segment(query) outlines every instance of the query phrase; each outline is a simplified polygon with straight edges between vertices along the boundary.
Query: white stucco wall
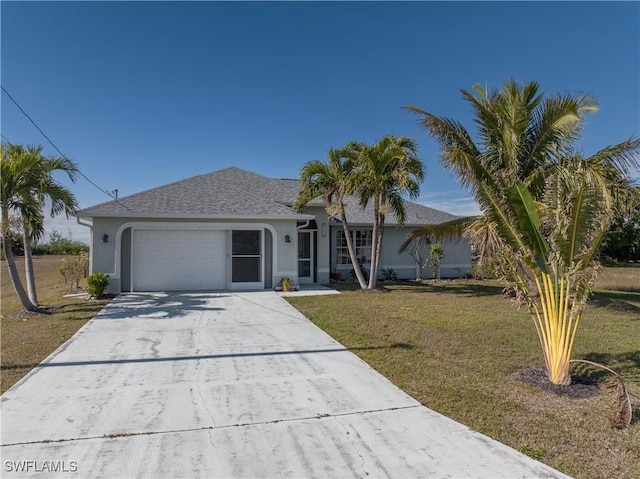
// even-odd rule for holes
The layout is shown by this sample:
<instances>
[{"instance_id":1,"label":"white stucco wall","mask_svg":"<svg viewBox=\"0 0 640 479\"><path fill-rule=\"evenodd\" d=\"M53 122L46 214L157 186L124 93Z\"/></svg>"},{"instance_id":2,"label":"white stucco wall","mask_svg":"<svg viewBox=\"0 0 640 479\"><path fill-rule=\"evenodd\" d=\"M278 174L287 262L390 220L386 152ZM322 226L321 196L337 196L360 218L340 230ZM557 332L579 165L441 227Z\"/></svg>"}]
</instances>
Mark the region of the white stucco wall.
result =
<instances>
[{"instance_id":1,"label":"white stucco wall","mask_svg":"<svg viewBox=\"0 0 640 479\"><path fill-rule=\"evenodd\" d=\"M110 275L109 292L120 292L122 283L122 235L128 227L134 226L175 227L187 229L232 229L236 227L254 227L271 231L273 247L272 252L272 285L277 285L281 277L288 276L296 285L298 281L297 242L298 223L294 220L203 220L197 221L185 219L94 218L93 222L90 258L91 262L91 272L99 271ZM351 265L335 265L336 250L335 245L336 231L341 230L342 226L330 220L324 208L314 207L304 211L316 216L317 230L315 252L317 269L316 273L317 283L328 284L331 271L341 272L347 278L352 270ZM401 279L411 279L418 277L418 268L412 257L407 253L398 254L399 247L413 227L398 228L387 225L385 229L381 262L381 268L392 268ZM444 256L440 268L441 278L459 277L471 271L471 247L467 240L443 244ZM422 272L422 278L431 278L431 268L427 267ZM371 229L370 227L354 225L351 229ZM108 242L102 242L104 234L108 235ZM284 240L287 235L291 238L289 244Z\"/></svg>"},{"instance_id":2,"label":"white stucco wall","mask_svg":"<svg viewBox=\"0 0 640 479\"><path fill-rule=\"evenodd\" d=\"M181 228L183 224L184 229L229 229L255 226L260 229L267 229L271 231L273 244L272 257L273 264L272 269L273 285L277 284L281 277L288 276L297 284L297 225L295 220L205 220L177 219L111 218L93 218L91 249L90 254L91 272L99 271L109 275L110 279L109 292L121 292L121 274L122 234L129 227L147 225L160 228ZM108 241L103 243L102 239L105 234L108 235ZM289 235L291 242L285 243L285 235Z\"/></svg>"},{"instance_id":3,"label":"white stucco wall","mask_svg":"<svg viewBox=\"0 0 640 479\"><path fill-rule=\"evenodd\" d=\"M408 252L398 253L400 246L408 235L416 227L407 227L397 228L393 226L386 225L384 234L380 268L392 268L400 279L413 279L418 277L419 272L417 264ZM471 246L467 240L462 239L457 242L447 242L443 243L444 256L440 266L440 278L453 278L460 277L471 271ZM332 226L331 244L334 252L332 256L332 271L342 272L345 277L349 276L352 270L351 265L339 265L335 264L336 231L341 230L341 226ZM422 270L421 278L433 278L431 268L427 267ZM362 230L371 229L371 227L357 226L350 226L350 230ZM370 265L365 265L366 270Z\"/></svg>"}]
</instances>

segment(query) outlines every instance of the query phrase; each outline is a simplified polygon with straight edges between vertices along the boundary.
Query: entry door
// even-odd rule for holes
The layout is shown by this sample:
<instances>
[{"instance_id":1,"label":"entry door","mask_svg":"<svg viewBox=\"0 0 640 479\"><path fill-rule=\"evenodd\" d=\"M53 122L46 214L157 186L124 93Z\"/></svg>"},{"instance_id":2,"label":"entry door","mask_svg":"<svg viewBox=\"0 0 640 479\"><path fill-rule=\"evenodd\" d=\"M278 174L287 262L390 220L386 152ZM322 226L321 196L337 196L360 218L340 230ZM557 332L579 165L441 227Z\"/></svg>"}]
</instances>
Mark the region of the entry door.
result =
<instances>
[{"instance_id":1,"label":"entry door","mask_svg":"<svg viewBox=\"0 0 640 479\"><path fill-rule=\"evenodd\" d=\"M313 283L313 265L314 261L313 254L313 232L309 231L298 231L298 277L299 283Z\"/></svg>"}]
</instances>

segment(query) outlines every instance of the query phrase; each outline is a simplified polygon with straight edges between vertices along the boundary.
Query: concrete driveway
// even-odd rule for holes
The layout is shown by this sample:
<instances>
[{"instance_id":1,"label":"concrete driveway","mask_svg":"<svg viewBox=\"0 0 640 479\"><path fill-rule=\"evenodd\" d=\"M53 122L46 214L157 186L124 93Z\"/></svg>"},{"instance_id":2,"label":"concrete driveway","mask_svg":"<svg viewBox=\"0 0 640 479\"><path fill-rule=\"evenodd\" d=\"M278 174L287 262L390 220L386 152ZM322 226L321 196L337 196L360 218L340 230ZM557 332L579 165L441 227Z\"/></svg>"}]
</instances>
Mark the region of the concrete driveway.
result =
<instances>
[{"instance_id":1,"label":"concrete driveway","mask_svg":"<svg viewBox=\"0 0 640 479\"><path fill-rule=\"evenodd\" d=\"M315 326L273 292L128 295L119 296L63 346L2 397L2 477L80 477L84 478L175 477L415 477L558 478L564 475L420 405Z\"/></svg>"}]
</instances>

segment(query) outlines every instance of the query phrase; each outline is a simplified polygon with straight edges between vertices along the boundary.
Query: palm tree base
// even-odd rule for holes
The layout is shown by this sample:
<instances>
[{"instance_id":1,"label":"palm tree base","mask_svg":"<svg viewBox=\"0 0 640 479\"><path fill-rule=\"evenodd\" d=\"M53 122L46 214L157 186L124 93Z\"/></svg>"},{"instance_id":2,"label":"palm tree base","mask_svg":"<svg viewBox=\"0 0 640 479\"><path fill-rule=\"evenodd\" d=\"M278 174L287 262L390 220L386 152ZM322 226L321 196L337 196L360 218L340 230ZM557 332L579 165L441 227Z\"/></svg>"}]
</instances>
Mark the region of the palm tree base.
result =
<instances>
[{"instance_id":1,"label":"palm tree base","mask_svg":"<svg viewBox=\"0 0 640 479\"><path fill-rule=\"evenodd\" d=\"M587 377L579 376L572 376L570 385L557 385L550 382L545 368L529 367L516 372L512 376L521 381L536 387L553 393L557 395L564 396L574 399L586 398L595 396L599 394L600 389L596 382Z\"/></svg>"}]
</instances>

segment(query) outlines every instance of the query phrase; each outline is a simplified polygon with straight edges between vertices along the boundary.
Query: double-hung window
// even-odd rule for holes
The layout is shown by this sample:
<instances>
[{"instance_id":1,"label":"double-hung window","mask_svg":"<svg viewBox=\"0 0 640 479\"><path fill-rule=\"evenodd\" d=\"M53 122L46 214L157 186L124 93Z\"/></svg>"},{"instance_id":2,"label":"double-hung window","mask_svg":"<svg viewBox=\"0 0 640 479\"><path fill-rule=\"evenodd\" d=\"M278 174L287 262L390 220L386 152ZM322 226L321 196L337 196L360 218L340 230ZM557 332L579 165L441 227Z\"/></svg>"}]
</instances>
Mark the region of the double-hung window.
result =
<instances>
[{"instance_id":1,"label":"double-hung window","mask_svg":"<svg viewBox=\"0 0 640 479\"><path fill-rule=\"evenodd\" d=\"M360 264L370 264L371 260L372 232L371 230L354 230L348 232L351 236L357 259ZM351 264L345 235L343 230L338 230L336 240L337 251L336 252L336 264L341 265L346 265Z\"/></svg>"}]
</instances>

